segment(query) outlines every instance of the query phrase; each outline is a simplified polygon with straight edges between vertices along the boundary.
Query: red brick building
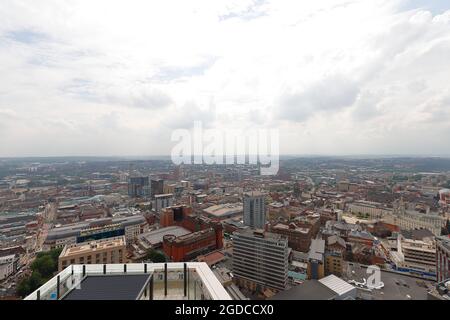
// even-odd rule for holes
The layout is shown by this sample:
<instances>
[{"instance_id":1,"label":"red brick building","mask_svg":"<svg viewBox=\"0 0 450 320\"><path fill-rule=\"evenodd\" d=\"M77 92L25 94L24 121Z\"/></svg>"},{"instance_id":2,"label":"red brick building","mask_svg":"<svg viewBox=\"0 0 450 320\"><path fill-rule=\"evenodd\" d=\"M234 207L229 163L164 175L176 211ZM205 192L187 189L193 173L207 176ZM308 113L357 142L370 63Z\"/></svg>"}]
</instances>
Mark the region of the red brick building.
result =
<instances>
[{"instance_id":1,"label":"red brick building","mask_svg":"<svg viewBox=\"0 0 450 320\"><path fill-rule=\"evenodd\" d=\"M175 206L162 209L160 216L160 223L161 227L166 227L175 225L182 226L183 222L188 216L192 214L192 207L183 205L184 206ZM187 228L188 229L192 231L191 229Z\"/></svg>"},{"instance_id":2,"label":"red brick building","mask_svg":"<svg viewBox=\"0 0 450 320\"><path fill-rule=\"evenodd\" d=\"M320 213L320 224L323 226L325 226L326 222L329 221L336 221L338 220L338 216L337 212L332 209L323 209Z\"/></svg>"},{"instance_id":3,"label":"red brick building","mask_svg":"<svg viewBox=\"0 0 450 320\"><path fill-rule=\"evenodd\" d=\"M163 249L166 255L174 262L188 261L193 259L200 255L219 249L223 248L223 229L221 224L203 216L199 216L192 214L192 207L183 205L163 209L160 216L160 224L162 227L175 226L179 226L191 231L192 233L184 236L176 237L173 235L166 235L163 239Z\"/></svg>"},{"instance_id":4,"label":"red brick building","mask_svg":"<svg viewBox=\"0 0 450 320\"><path fill-rule=\"evenodd\" d=\"M287 236L288 242L289 247L296 251L307 252L309 251L310 246L313 235L312 229L310 226L304 227L299 227L294 223L290 223L289 225L278 223L270 228L270 232Z\"/></svg>"},{"instance_id":5,"label":"red brick building","mask_svg":"<svg viewBox=\"0 0 450 320\"><path fill-rule=\"evenodd\" d=\"M171 235L164 236L163 241L163 249L165 253L172 261L177 262L188 261L193 259L200 255L202 255L214 250L219 249L223 247L222 238L222 228L216 228L211 227L197 232L178 237Z\"/></svg>"}]
</instances>

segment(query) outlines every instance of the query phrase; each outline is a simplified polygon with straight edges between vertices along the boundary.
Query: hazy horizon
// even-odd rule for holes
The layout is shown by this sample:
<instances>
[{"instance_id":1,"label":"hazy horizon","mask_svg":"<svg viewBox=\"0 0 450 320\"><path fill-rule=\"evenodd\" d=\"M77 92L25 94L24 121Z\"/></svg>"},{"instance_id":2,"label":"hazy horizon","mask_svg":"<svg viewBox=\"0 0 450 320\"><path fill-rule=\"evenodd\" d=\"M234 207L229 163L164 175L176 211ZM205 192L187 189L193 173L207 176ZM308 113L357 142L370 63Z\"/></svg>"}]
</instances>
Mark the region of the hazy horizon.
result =
<instances>
[{"instance_id":1,"label":"hazy horizon","mask_svg":"<svg viewBox=\"0 0 450 320\"><path fill-rule=\"evenodd\" d=\"M415 154L344 154L340 155L336 154L280 154L281 161L282 159L287 157L304 158L350 158L354 159L361 158L384 158L388 159L403 158L437 158L450 159L450 154L446 155L431 155L421 154L423 155ZM170 161L171 155L58 155L50 156L26 156L4 157L0 157L1 160L16 159L41 159L64 158L79 158L84 159L95 158L116 159L135 160L157 158L166 158Z\"/></svg>"}]
</instances>

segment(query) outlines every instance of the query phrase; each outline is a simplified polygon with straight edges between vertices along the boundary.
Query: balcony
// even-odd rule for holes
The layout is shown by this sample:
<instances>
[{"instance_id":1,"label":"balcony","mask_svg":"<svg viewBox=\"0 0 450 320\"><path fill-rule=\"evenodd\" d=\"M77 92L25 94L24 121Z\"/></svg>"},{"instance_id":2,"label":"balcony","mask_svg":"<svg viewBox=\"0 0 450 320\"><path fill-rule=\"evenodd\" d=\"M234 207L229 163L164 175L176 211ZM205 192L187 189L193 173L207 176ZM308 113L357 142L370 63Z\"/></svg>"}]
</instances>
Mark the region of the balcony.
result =
<instances>
[{"instance_id":1,"label":"balcony","mask_svg":"<svg viewBox=\"0 0 450 320\"><path fill-rule=\"evenodd\" d=\"M62 271L34 292L25 298L25 300L232 300L206 263L188 262L186 263L112 264L80 265L71 265Z\"/></svg>"}]
</instances>

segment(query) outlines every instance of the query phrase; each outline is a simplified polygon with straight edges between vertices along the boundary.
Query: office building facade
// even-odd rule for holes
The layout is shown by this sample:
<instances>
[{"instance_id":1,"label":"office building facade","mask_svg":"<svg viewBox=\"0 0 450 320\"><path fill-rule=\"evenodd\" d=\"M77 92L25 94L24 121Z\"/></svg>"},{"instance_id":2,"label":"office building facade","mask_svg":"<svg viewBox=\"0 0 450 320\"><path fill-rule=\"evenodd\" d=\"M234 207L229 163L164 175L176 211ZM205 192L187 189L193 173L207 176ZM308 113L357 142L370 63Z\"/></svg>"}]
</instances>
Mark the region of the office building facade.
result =
<instances>
[{"instance_id":1,"label":"office building facade","mask_svg":"<svg viewBox=\"0 0 450 320\"><path fill-rule=\"evenodd\" d=\"M151 184L150 193L152 198L156 196L157 195L164 194L164 180L160 179L153 179L151 180Z\"/></svg>"},{"instance_id":2,"label":"office building facade","mask_svg":"<svg viewBox=\"0 0 450 320\"><path fill-rule=\"evenodd\" d=\"M436 238L436 267L437 281L440 282L450 279L450 238L442 236Z\"/></svg>"},{"instance_id":3,"label":"office building facade","mask_svg":"<svg viewBox=\"0 0 450 320\"><path fill-rule=\"evenodd\" d=\"M169 207L171 207L174 203L174 198L173 194L158 194L160 195L155 195L154 206L155 211L158 213L160 213L162 209Z\"/></svg>"},{"instance_id":4,"label":"office building facade","mask_svg":"<svg viewBox=\"0 0 450 320\"><path fill-rule=\"evenodd\" d=\"M265 229L266 218L265 195L258 191L244 193L243 199L244 215L244 225L251 228L260 229Z\"/></svg>"},{"instance_id":5,"label":"office building facade","mask_svg":"<svg viewBox=\"0 0 450 320\"><path fill-rule=\"evenodd\" d=\"M18 264L18 260L19 260L16 254L12 254L0 257L0 281L5 279L14 274L17 270Z\"/></svg>"},{"instance_id":6,"label":"office building facade","mask_svg":"<svg viewBox=\"0 0 450 320\"><path fill-rule=\"evenodd\" d=\"M58 261L58 270L60 271L73 264L105 264L126 263L126 241L124 236L120 237L112 238L82 243L78 244L66 245L60 255Z\"/></svg>"},{"instance_id":7,"label":"office building facade","mask_svg":"<svg viewBox=\"0 0 450 320\"><path fill-rule=\"evenodd\" d=\"M188 261L192 260L198 256L219 249L223 248L222 238L223 234L221 225L217 224L215 229L213 227L181 236L170 235L165 235L163 239L163 249L165 253L171 261L176 262Z\"/></svg>"},{"instance_id":8,"label":"office building facade","mask_svg":"<svg viewBox=\"0 0 450 320\"><path fill-rule=\"evenodd\" d=\"M287 285L288 275L288 258L289 252L288 243L288 239L284 236L259 230L252 230L248 230L240 231L233 233L233 273L237 284L248 289L261 292L266 289L270 289L278 291L285 290Z\"/></svg>"},{"instance_id":9,"label":"office building facade","mask_svg":"<svg viewBox=\"0 0 450 320\"><path fill-rule=\"evenodd\" d=\"M128 183L128 193L129 197L135 198L142 197L146 197L150 196L150 188L149 177L130 177Z\"/></svg>"},{"instance_id":10,"label":"office building facade","mask_svg":"<svg viewBox=\"0 0 450 320\"><path fill-rule=\"evenodd\" d=\"M117 237L120 236L125 236L127 243L133 242L136 237L141 234L148 231L148 225L146 219L140 215L134 215L136 216L113 218L107 218L92 220L94 221L76 223L57 228L51 229L45 239L43 248L45 251L57 248L62 248L66 245L81 243L94 240L98 240Z\"/></svg>"}]
</instances>

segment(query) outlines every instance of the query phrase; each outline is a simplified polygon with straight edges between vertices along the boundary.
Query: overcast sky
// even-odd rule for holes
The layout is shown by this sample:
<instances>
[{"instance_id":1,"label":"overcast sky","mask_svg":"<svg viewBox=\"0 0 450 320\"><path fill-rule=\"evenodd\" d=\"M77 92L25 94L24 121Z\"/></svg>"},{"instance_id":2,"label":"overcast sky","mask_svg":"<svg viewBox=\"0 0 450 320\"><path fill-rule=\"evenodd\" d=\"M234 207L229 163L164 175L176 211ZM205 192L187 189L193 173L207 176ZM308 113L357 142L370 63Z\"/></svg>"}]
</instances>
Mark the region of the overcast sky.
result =
<instances>
[{"instance_id":1,"label":"overcast sky","mask_svg":"<svg viewBox=\"0 0 450 320\"><path fill-rule=\"evenodd\" d=\"M446 0L369 0L269 1L223 0L184 1L90 0L0 0L0 156L135 155L168 155L174 144L170 141L172 130L179 128L190 128L197 119L212 128L278 128L281 136L281 154L450 154L450 2Z\"/></svg>"}]
</instances>

